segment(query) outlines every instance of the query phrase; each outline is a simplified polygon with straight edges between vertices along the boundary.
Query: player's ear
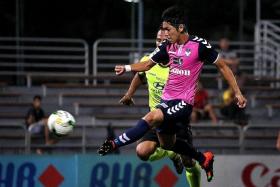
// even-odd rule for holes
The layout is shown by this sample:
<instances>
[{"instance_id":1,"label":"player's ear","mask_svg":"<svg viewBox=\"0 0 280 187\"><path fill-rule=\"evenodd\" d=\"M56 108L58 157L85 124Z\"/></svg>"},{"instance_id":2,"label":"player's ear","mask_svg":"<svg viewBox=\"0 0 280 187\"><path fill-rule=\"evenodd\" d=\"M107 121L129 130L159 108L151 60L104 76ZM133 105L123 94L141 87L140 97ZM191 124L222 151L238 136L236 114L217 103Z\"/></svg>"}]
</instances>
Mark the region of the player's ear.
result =
<instances>
[{"instance_id":1,"label":"player's ear","mask_svg":"<svg viewBox=\"0 0 280 187\"><path fill-rule=\"evenodd\" d=\"M183 24L179 24L178 31L181 33L183 33L184 29L184 25Z\"/></svg>"}]
</instances>

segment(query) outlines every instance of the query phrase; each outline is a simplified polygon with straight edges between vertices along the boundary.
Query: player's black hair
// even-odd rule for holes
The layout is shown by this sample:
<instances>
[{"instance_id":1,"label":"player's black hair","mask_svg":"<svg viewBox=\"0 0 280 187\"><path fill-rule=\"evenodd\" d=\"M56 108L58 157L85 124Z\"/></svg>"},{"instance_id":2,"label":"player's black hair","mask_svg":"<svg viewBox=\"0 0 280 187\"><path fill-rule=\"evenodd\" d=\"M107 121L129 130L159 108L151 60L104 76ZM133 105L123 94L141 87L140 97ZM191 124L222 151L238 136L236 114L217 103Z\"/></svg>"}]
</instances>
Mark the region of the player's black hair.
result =
<instances>
[{"instance_id":1,"label":"player's black hair","mask_svg":"<svg viewBox=\"0 0 280 187\"><path fill-rule=\"evenodd\" d=\"M163 29L162 24L160 24L157 30L158 31Z\"/></svg>"},{"instance_id":2,"label":"player's black hair","mask_svg":"<svg viewBox=\"0 0 280 187\"><path fill-rule=\"evenodd\" d=\"M168 22L178 30L180 24L184 25L184 29L183 32L186 32L186 24L185 11L177 6L173 6L168 8L162 13L162 18L161 16L162 21Z\"/></svg>"},{"instance_id":3,"label":"player's black hair","mask_svg":"<svg viewBox=\"0 0 280 187\"><path fill-rule=\"evenodd\" d=\"M39 95L35 95L33 98L33 101L37 99L41 101L42 99L43 98Z\"/></svg>"}]
</instances>

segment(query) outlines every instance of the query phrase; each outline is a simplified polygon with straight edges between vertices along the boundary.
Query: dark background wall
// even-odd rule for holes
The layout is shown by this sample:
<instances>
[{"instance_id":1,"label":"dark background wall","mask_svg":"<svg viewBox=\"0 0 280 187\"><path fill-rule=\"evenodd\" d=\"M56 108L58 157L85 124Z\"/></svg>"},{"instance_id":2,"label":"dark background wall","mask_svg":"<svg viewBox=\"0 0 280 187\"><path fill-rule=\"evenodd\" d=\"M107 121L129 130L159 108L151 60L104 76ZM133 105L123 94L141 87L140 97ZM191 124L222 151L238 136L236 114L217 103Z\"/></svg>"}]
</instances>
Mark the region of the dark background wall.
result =
<instances>
[{"instance_id":1,"label":"dark background wall","mask_svg":"<svg viewBox=\"0 0 280 187\"><path fill-rule=\"evenodd\" d=\"M80 1L58 0L0 0L0 36L15 36L16 8L16 1L18 1L21 8L21 14L20 19L22 23L20 31L20 36L43 37L68 37L83 38L90 42L101 37L111 37L126 38L130 37L131 4L121 0L88 0ZM160 21L161 12L167 7L176 3L184 7L188 16L189 33L215 40L223 36L227 36L233 40L240 40L239 25L240 21L239 16L240 4L241 0L235 0L231 1L225 0L173 0L144 0L144 38L153 38L156 30ZM241 31L243 32L243 40L252 40L254 31L256 2L255 0L242 0L244 9L243 24ZM261 0L262 12L261 19L280 19L280 0ZM137 26L137 18L135 21Z\"/></svg>"}]
</instances>

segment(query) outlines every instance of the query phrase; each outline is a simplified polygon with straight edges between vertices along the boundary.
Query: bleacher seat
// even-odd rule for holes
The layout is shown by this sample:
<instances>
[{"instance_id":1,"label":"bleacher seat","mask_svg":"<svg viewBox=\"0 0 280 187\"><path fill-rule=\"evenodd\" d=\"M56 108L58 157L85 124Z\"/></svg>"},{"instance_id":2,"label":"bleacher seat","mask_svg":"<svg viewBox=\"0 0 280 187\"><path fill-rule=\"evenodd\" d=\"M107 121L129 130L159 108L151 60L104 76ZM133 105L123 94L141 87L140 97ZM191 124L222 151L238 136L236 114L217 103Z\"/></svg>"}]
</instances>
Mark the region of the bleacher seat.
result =
<instances>
[{"instance_id":1,"label":"bleacher seat","mask_svg":"<svg viewBox=\"0 0 280 187\"><path fill-rule=\"evenodd\" d=\"M7 123L11 125L20 125L24 124L24 117L35 93L45 95L43 98L43 108L49 113L59 109L63 109L75 114L75 107L78 107L78 112L76 116L77 124L73 134L59 142L57 145L45 145L43 138L36 136L32 136L30 148L32 153L37 148L43 148L46 152L53 153L96 152L97 147L103 142L107 135L106 127L110 122L115 130L116 135L125 129L134 125L142 117L148 112L148 96L146 86L141 87L136 94L135 98L136 105L130 107L119 104L118 101L128 89L128 84L101 84L97 85L71 84L55 84L46 84L42 87L33 87L28 89L21 87L6 87L2 95L0 103L1 112L0 113L0 125ZM201 150L213 150L217 153L228 154L235 154L239 153L242 146L240 143L242 137L239 131L241 127L231 125L232 123L225 121L219 126L215 127L206 121L202 121L201 124L207 124L202 127L193 125L194 141L195 145ZM265 105L270 104L268 100L272 97L277 97L277 92L278 88L273 88L268 85L251 85L246 88L246 95L250 96L254 94L258 103L255 108L247 108L247 112L251 115L252 125L261 125L265 123L266 110ZM246 134L244 151L250 153L260 152L261 147L270 152L275 153L273 141L277 137L264 134L256 135ZM4 146L1 148L2 152L15 152L22 153L27 151L25 145L25 130L22 130L21 135L2 135L3 140L14 144L8 149ZM214 96L220 91L216 90L210 90L211 102L216 101L212 104L218 114L221 106L219 99L221 97ZM135 152L135 144L123 149L120 152ZM269 119L269 123L277 123L278 115L274 115ZM265 143L254 146L254 142L257 142L263 135ZM273 111L276 111L277 107L276 103L273 103ZM82 128L86 124L85 132Z\"/></svg>"}]
</instances>

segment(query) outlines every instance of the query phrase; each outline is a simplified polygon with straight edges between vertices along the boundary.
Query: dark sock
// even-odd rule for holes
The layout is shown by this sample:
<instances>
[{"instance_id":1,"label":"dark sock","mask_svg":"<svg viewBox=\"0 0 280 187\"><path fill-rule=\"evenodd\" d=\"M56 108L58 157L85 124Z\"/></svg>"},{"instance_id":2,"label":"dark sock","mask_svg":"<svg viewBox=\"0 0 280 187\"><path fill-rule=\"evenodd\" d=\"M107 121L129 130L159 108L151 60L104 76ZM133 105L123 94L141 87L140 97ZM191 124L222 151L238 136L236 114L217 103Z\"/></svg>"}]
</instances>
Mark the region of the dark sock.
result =
<instances>
[{"instance_id":1,"label":"dark sock","mask_svg":"<svg viewBox=\"0 0 280 187\"><path fill-rule=\"evenodd\" d=\"M119 147L132 143L136 141L142 137L144 136L144 135L150 128L149 124L144 120L142 119L138 121L137 125L129 129L124 133L117 137L114 141L117 147Z\"/></svg>"},{"instance_id":2,"label":"dark sock","mask_svg":"<svg viewBox=\"0 0 280 187\"><path fill-rule=\"evenodd\" d=\"M173 151L180 154L188 156L196 160L200 163L203 163L205 159L205 156L200 152L196 150L193 146L186 142L182 140L178 139L176 139L176 142L173 148Z\"/></svg>"}]
</instances>

